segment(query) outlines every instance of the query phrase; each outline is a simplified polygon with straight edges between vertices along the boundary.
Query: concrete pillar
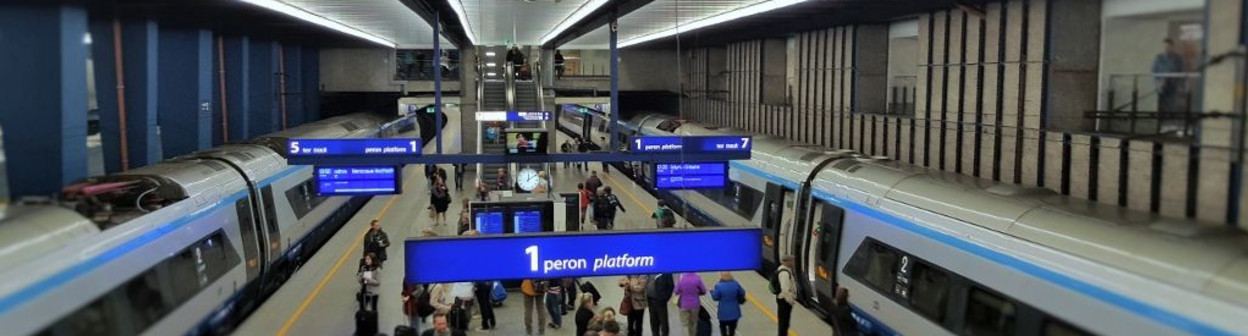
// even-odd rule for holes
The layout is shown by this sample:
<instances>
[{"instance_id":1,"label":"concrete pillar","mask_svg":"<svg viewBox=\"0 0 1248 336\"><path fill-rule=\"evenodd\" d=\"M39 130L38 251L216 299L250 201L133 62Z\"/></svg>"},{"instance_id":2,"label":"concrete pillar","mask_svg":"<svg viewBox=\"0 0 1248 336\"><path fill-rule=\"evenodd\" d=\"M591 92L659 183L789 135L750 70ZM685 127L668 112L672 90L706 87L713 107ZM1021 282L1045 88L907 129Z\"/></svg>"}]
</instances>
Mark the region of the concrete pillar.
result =
<instances>
[{"instance_id":1,"label":"concrete pillar","mask_svg":"<svg viewBox=\"0 0 1248 336\"><path fill-rule=\"evenodd\" d=\"M305 46L301 49L302 58L300 66L302 70L300 78L301 84L300 98L302 99L304 118L305 122L317 121L321 119L320 91L320 52L318 48Z\"/></svg>"},{"instance_id":2,"label":"concrete pillar","mask_svg":"<svg viewBox=\"0 0 1248 336\"><path fill-rule=\"evenodd\" d=\"M541 49L540 55L540 59L542 72L541 77L542 85L548 88L554 86L554 80L556 70L554 60L555 49Z\"/></svg>"},{"instance_id":3,"label":"concrete pillar","mask_svg":"<svg viewBox=\"0 0 1248 336\"><path fill-rule=\"evenodd\" d=\"M855 67L852 94L852 112L869 112L876 113L885 111L887 103L887 81L888 57L878 57L878 55L888 55L889 38L887 25L863 25L854 30L855 38L853 54Z\"/></svg>"},{"instance_id":4,"label":"concrete pillar","mask_svg":"<svg viewBox=\"0 0 1248 336\"><path fill-rule=\"evenodd\" d=\"M250 54L250 39L245 36L227 36L224 40L225 94L225 103L226 113L224 123L228 125L226 143L236 143L245 141L249 138L250 122L249 118L251 98L249 99L251 81L248 79L251 75L249 58Z\"/></svg>"},{"instance_id":5,"label":"concrete pillar","mask_svg":"<svg viewBox=\"0 0 1248 336\"><path fill-rule=\"evenodd\" d=\"M304 102L302 98L303 87L302 74L302 48L297 45L284 44L279 47L280 61L278 74L279 84L278 88L279 110L285 105L284 120L281 129L296 127L306 122L304 111Z\"/></svg>"},{"instance_id":6,"label":"concrete pillar","mask_svg":"<svg viewBox=\"0 0 1248 336\"><path fill-rule=\"evenodd\" d=\"M247 97L250 109L247 137L248 139L272 132L279 128L280 119L277 108L276 91L277 44L272 41L252 38L250 42L248 60L250 64L248 69L250 73L248 77L249 83Z\"/></svg>"},{"instance_id":7,"label":"concrete pillar","mask_svg":"<svg viewBox=\"0 0 1248 336\"><path fill-rule=\"evenodd\" d=\"M55 194L62 186L87 176L86 134L87 88L86 64L88 47L83 41L87 30L87 13L83 7L67 5L10 5L0 9L0 56L6 62L0 62L0 86L0 126L3 130L9 193L12 197Z\"/></svg>"},{"instance_id":8,"label":"concrete pillar","mask_svg":"<svg viewBox=\"0 0 1248 336\"><path fill-rule=\"evenodd\" d=\"M159 69L158 80L165 85L160 89L158 104L158 118L161 129L161 141L164 157L171 157L181 155L208 148L212 146L213 100L212 95L215 82L213 78L215 42L212 31L206 30L195 30L161 29L159 35Z\"/></svg>"},{"instance_id":9,"label":"concrete pillar","mask_svg":"<svg viewBox=\"0 0 1248 336\"><path fill-rule=\"evenodd\" d=\"M461 144L463 153L475 153L479 138L475 116L478 98L476 89L478 72L476 72L477 62L477 49L473 46L459 46L460 56L460 76L459 80L461 85L460 96L460 118ZM468 169L475 169L477 165L468 165Z\"/></svg>"},{"instance_id":10,"label":"concrete pillar","mask_svg":"<svg viewBox=\"0 0 1248 336\"><path fill-rule=\"evenodd\" d=\"M156 22L149 20L121 20L120 25L120 51L115 48L116 29L113 17L92 18L90 25L93 41L93 55L104 159L106 172L117 172L147 165L161 159L156 128L158 87L158 58L159 30ZM118 53L122 58L120 75L116 61ZM119 86L118 75L125 81ZM124 89L124 95L118 96ZM119 105L124 105L124 112Z\"/></svg>"},{"instance_id":11,"label":"concrete pillar","mask_svg":"<svg viewBox=\"0 0 1248 336\"><path fill-rule=\"evenodd\" d=\"M1084 117L1084 112L1096 109L1098 96L1098 75L1100 43L1101 7L1100 1L1068 0L1050 0L1047 26L1049 48L1048 52L1045 90L1046 120L1042 121L1046 128L1073 131L1090 131L1093 126L1092 121Z\"/></svg>"}]
</instances>

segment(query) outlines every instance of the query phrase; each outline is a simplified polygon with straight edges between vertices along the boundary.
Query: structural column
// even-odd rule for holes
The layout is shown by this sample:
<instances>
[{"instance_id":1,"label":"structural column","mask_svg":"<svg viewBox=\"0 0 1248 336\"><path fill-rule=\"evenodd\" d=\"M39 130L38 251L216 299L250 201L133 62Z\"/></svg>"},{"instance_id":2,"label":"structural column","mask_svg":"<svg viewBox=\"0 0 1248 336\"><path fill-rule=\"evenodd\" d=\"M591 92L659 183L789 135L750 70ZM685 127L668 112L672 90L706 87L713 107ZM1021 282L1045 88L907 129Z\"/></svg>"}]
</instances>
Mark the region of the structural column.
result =
<instances>
[{"instance_id":1,"label":"structural column","mask_svg":"<svg viewBox=\"0 0 1248 336\"><path fill-rule=\"evenodd\" d=\"M250 64L248 69L250 73L248 77L249 85L247 95L250 109L249 118L248 139L272 132L278 128L277 122L279 121L275 86L276 88L277 44L271 41L256 39L251 39L250 48L248 58Z\"/></svg>"},{"instance_id":2,"label":"structural column","mask_svg":"<svg viewBox=\"0 0 1248 336\"><path fill-rule=\"evenodd\" d=\"M280 125L282 129L298 126L306 122L303 110L304 105L301 96L303 82L301 74L302 49L299 45L279 45L278 91L279 107L282 119Z\"/></svg>"},{"instance_id":3,"label":"structural column","mask_svg":"<svg viewBox=\"0 0 1248 336\"><path fill-rule=\"evenodd\" d=\"M619 76L618 69L619 62L618 43L618 23L614 13L612 19L609 25L610 72L610 102L611 106L610 111L605 111L609 116L609 151L613 152L617 150L617 123L620 114L621 108L618 101L618 80Z\"/></svg>"},{"instance_id":4,"label":"structural column","mask_svg":"<svg viewBox=\"0 0 1248 336\"><path fill-rule=\"evenodd\" d=\"M159 37L159 67L158 81L168 84L160 88L158 103L158 117L161 128L161 141L164 157L172 157L210 148L212 144L213 103L213 87L215 83L213 75L215 45L212 32L208 30L170 30L160 30Z\"/></svg>"},{"instance_id":5,"label":"structural column","mask_svg":"<svg viewBox=\"0 0 1248 336\"><path fill-rule=\"evenodd\" d=\"M117 172L147 165L160 160L159 141L156 128L158 84L157 80L158 66L157 56L159 35L157 23L151 20L117 20L109 16L91 20L91 25L96 93L99 110L105 168L106 172Z\"/></svg>"},{"instance_id":6,"label":"structural column","mask_svg":"<svg viewBox=\"0 0 1248 336\"><path fill-rule=\"evenodd\" d=\"M442 92L441 88L442 80L442 68L439 64L434 64L434 83L435 99L434 103L435 113L435 124L437 137L435 137L437 154L442 154L442 136L443 129L442 112L443 108L442 101ZM440 24L433 24L433 59L437 60L441 57L440 34ZM440 22L439 16L440 12L436 11L434 13L435 16L433 22Z\"/></svg>"},{"instance_id":7,"label":"structural column","mask_svg":"<svg viewBox=\"0 0 1248 336\"><path fill-rule=\"evenodd\" d=\"M250 91L250 45L249 37L241 36L224 38L224 55L225 89L223 107L225 111L224 120L226 135L226 143L234 143L247 140L250 128L250 101L249 97Z\"/></svg>"},{"instance_id":8,"label":"structural column","mask_svg":"<svg viewBox=\"0 0 1248 336\"><path fill-rule=\"evenodd\" d=\"M319 48L304 46L301 51L302 56L300 76L301 86L300 96L303 106L304 120L308 122L320 120L320 88L319 75L320 71L319 64Z\"/></svg>"},{"instance_id":9,"label":"structural column","mask_svg":"<svg viewBox=\"0 0 1248 336\"><path fill-rule=\"evenodd\" d=\"M63 186L87 175L86 137L87 95L86 65L88 46L83 42L87 31L87 13L83 7L66 5L10 5L0 9L0 31L5 47L0 48L0 74L0 96L0 125L3 129L5 162L7 173L9 194L13 196L53 194Z\"/></svg>"}]
</instances>

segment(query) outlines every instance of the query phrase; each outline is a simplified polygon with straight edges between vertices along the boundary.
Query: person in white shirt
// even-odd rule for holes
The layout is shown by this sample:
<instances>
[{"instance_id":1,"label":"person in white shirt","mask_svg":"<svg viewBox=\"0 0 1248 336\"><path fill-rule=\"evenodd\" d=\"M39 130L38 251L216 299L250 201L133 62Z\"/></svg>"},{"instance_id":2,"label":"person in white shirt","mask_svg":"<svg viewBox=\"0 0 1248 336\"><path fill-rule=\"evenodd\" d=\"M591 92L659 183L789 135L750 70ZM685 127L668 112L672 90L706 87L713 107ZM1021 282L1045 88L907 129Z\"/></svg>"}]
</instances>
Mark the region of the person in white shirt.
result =
<instances>
[{"instance_id":1,"label":"person in white shirt","mask_svg":"<svg viewBox=\"0 0 1248 336\"><path fill-rule=\"evenodd\" d=\"M779 293L776 298L778 309L778 336L787 336L788 334L793 306L796 304L796 290L792 270L795 260L794 256L787 255L782 258L782 264L776 271L775 275L778 279L779 287Z\"/></svg>"}]
</instances>

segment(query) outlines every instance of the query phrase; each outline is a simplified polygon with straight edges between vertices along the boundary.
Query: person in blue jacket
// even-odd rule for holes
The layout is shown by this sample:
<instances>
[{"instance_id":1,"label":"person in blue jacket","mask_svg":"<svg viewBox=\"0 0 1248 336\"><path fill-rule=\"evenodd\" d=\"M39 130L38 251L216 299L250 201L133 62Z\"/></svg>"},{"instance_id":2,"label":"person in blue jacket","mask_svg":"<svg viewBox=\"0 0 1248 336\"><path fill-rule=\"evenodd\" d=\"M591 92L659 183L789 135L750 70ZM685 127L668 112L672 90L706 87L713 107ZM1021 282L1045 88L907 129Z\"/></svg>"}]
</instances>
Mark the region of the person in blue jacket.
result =
<instances>
[{"instance_id":1,"label":"person in blue jacket","mask_svg":"<svg viewBox=\"0 0 1248 336\"><path fill-rule=\"evenodd\" d=\"M720 272L720 281L716 284L711 292L712 299L718 302L718 311L717 316L720 323L721 336L734 336L738 322L742 315L740 305L746 302L746 293L742 286L734 280L732 274L728 272Z\"/></svg>"}]
</instances>

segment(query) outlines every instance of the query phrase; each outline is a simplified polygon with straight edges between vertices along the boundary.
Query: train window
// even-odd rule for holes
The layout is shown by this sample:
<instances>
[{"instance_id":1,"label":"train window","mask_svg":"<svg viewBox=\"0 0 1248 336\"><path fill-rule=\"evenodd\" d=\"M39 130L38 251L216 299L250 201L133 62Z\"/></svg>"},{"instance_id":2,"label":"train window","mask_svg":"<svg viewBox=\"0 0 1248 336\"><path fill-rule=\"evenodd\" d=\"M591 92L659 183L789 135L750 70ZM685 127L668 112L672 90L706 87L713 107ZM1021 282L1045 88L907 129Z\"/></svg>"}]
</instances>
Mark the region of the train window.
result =
<instances>
[{"instance_id":1,"label":"train window","mask_svg":"<svg viewBox=\"0 0 1248 336\"><path fill-rule=\"evenodd\" d=\"M99 298L89 304L62 318L39 334L52 335L98 335L105 336L123 334L118 329L118 314L115 310L114 299L107 294Z\"/></svg>"},{"instance_id":2,"label":"train window","mask_svg":"<svg viewBox=\"0 0 1248 336\"><path fill-rule=\"evenodd\" d=\"M869 243L865 277L864 281L877 289L887 291L892 291L896 281L896 272L898 268L898 262L899 258L897 252L890 248L877 242Z\"/></svg>"},{"instance_id":3,"label":"train window","mask_svg":"<svg viewBox=\"0 0 1248 336\"><path fill-rule=\"evenodd\" d=\"M910 306L919 313L938 323L943 320L950 280L948 274L923 262L917 262L911 272L909 299Z\"/></svg>"},{"instance_id":4,"label":"train window","mask_svg":"<svg viewBox=\"0 0 1248 336\"><path fill-rule=\"evenodd\" d=\"M309 213L323 202L327 198L318 196L316 192L314 180L311 178L289 189L285 192L286 196L297 219L300 219Z\"/></svg>"},{"instance_id":5,"label":"train window","mask_svg":"<svg viewBox=\"0 0 1248 336\"><path fill-rule=\"evenodd\" d=\"M268 229L270 256L277 256L280 252L280 232L278 228L278 223L273 194L271 185L263 188L261 193L264 203L264 209L266 220L266 225Z\"/></svg>"},{"instance_id":6,"label":"train window","mask_svg":"<svg viewBox=\"0 0 1248 336\"><path fill-rule=\"evenodd\" d=\"M669 120L662 122L655 127L661 130L667 132L672 132L681 125L679 121L673 120Z\"/></svg>"},{"instance_id":7,"label":"train window","mask_svg":"<svg viewBox=\"0 0 1248 336\"><path fill-rule=\"evenodd\" d=\"M976 287L972 287L969 296L965 313L963 334L971 336L990 335L997 335L1010 336L1015 334L1016 308L1014 303L1003 297L986 291Z\"/></svg>"},{"instance_id":8,"label":"train window","mask_svg":"<svg viewBox=\"0 0 1248 336\"><path fill-rule=\"evenodd\" d=\"M1094 334L1057 320L1046 319L1044 323L1042 335L1045 336L1091 336Z\"/></svg>"},{"instance_id":9,"label":"train window","mask_svg":"<svg viewBox=\"0 0 1248 336\"><path fill-rule=\"evenodd\" d=\"M820 242L818 252L819 258L826 264L831 265L835 265L836 251L838 246L837 241L839 237L844 218L844 210L837 206L821 201L818 202L822 208L822 217L820 231Z\"/></svg>"},{"instance_id":10,"label":"train window","mask_svg":"<svg viewBox=\"0 0 1248 336\"><path fill-rule=\"evenodd\" d=\"M259 269L259 260L256 258L259 252L258 247L258 235L250 207L250 198L245 198L236 202L236 208L244 254L247 266L249 279L254 276Z\"/></svg>"}]
</instances>

